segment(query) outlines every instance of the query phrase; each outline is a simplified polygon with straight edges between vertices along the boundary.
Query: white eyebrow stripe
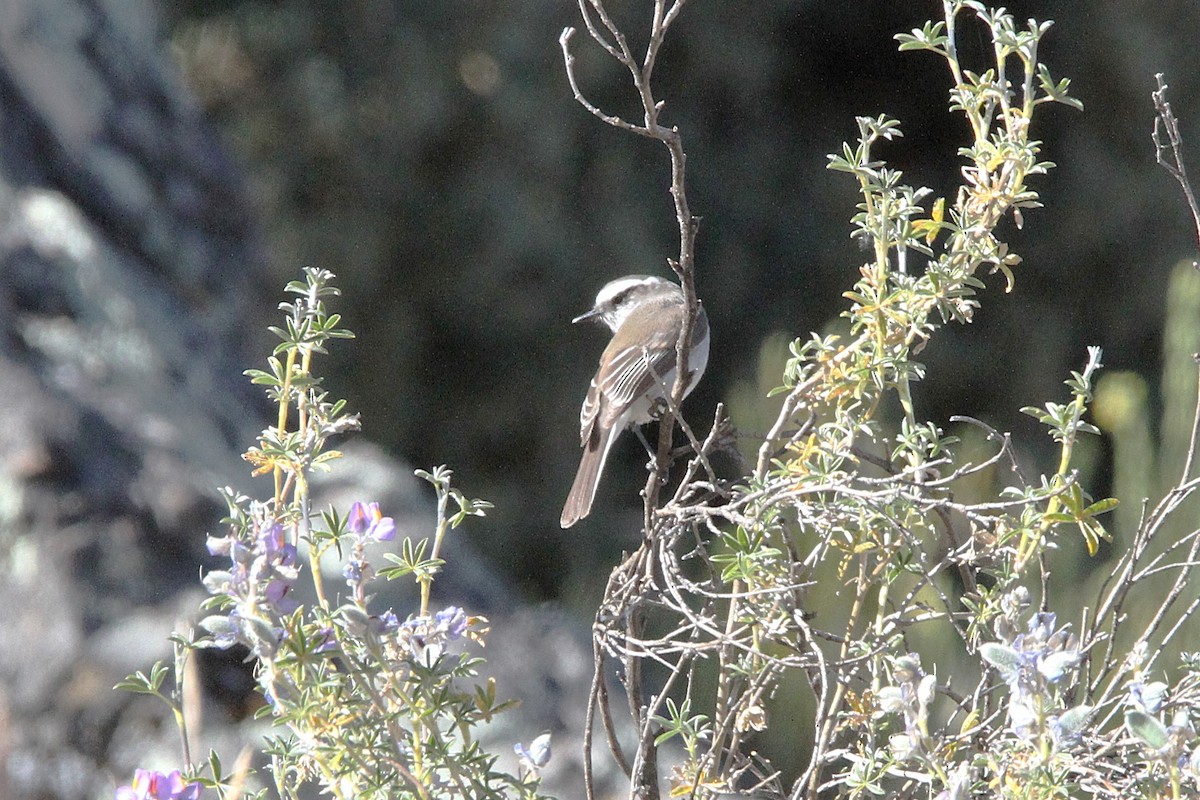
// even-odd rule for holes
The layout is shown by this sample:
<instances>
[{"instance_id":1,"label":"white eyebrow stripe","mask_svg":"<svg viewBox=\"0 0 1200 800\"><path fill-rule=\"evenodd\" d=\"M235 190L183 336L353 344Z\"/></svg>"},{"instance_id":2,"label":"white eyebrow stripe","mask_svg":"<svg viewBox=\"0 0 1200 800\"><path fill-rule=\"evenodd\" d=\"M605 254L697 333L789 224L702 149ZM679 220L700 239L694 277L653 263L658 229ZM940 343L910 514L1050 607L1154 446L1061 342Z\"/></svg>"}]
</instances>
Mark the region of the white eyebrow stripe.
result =
<instances>
[{"instance_id":1,"label":"white eyebrow stripe","mask_svg":"<svg viewBox=\"0 0 1200 800\"><path fill-rule=\"evenodd\" d=\"M599 306L611 303L613 299L625 291L635 286L644 285L651 285L660 280L651 276L638 276L619 279L607 284L601 289L596 298L596 305Z\"/></svg>"}]
</instances>

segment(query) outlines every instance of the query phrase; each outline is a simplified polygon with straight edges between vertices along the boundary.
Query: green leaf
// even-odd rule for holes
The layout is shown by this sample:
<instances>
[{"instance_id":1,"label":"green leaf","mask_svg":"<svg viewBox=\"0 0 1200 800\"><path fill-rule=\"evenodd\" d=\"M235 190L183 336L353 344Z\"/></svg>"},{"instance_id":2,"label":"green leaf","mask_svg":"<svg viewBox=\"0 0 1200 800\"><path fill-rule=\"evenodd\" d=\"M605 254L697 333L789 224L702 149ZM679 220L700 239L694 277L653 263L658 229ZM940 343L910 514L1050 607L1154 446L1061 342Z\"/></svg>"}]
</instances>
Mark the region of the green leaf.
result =
<instances>
[{"instance_id":1,"label":"green leaf","mask_svg":"<svg viewBox=\"0 0 1200 800\"><path fill-rule=\"evenodd\" d=\"M981 644L979 648L979 654L986 662L1004 673L1009 673L1018 669L1020 665L1020 658L1017 652L1012 648L1002 644L989 642Z\"/></svg>"},{"instance_id":2,"label":"green leaf","mask_svg":"<svg viewBox=\"0 0 1200 800\"><path fill-rule=\"evenodd\" d=\"M1098 522L1092 520L1079 523L1080 530L1084 537L1089 554L1093 556L1098 552L1100 540L1111 540L1111 534Z\"/></svg>"},{"instance_id":3,"label":"green leaf","mask_svg":"<svg viewBox=\"0 0 1200 800\"><path fill-rule=\"evenodd\" d=\"M115 685L113 689L143 694L157 694L168 672L167 666L159 659L152 667L148 675L140 670L128 676L122 681Z\"/></svg>"},{"instance_id":4,"label":"green leaf","mask_svg":"<svg viewBox=\"0 0 1200 800\"><path fill-rule=\"evenodd\" d=\"M1084 509L1082 513L1088 516L1095 516L1113 509L1119 505L1119 500L1113 497L1109 497L1095 502Z\"/></svg>"},{"instance_id":5,"label":"green leaf","mask_svg":"<svg viewBox=\"0 0 1200 800\"><path fill-rule=\"evenodd\" d=\"M1155 718L1140 710L1128 710L1125 715L1125 722L1128 729L1139 739L1150 748L1157 751L1163 748L1168 742L1169 735L1165 726Z\"/></svg>"},{"instance_id":6,"label":"green leaf","mask_svg":"<svg viewBox=\"0 0 1200 800\"><path fill-rule=\"evenodd\" d=\"M213 780L218 783L223 780L222 764L218 753L214 750L210 750L209 755L209 765L213 776Z\"/></svg>"},{"instance_id":7,"label":"green leaf","mask_svg":"<svg viewBox=\"0 0 1200 800\"><path fill-rule=\"evenodd\" d=\"M677 736L680 735L680 730L676 729L666 729L656 737L654 741L655 746L659 746Z\"/></svg>"},{"instance_id":8,"label":"green leaf","mask_svg":"<svg viewBox=\"0 0 1200 800\"><path fill-rule=\"evenodd\" d=\"M944 34L945 22L940 20L935 22L927 21L921 29L912 29L911 33L901 33L893 36L899 43L899 51L928 50L944 56L946 54L945 47L948 42L948 37Z\"/></svg>"},{"instance_id":9,"label":"green leaf","mask_svg":"<svg viewBox=\"0 0 1200 800\"><path fill-rule=\"evenodd\" d=\"M370 618L366 611L365 611L355 604L351 603L347 603L339 607L336 612L347 624L352 630L356 631L365 629L370 624Z\"/></svg>"}]
</instances>

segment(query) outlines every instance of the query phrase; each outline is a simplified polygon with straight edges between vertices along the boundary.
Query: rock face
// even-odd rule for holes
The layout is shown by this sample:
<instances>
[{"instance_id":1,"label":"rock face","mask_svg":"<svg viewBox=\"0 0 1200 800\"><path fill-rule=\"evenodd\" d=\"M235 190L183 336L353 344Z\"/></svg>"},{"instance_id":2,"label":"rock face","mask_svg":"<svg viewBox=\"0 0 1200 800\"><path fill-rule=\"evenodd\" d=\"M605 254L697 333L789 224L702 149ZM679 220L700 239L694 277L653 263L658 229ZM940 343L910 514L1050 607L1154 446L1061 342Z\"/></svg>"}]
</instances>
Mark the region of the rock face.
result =
<instances>
[{"instance_id":1,"label":"rock face","mask_svg":"<svg viewBox=\"0 0 1200 800\"><path fill-rule=\"evenodd\" d=\"M0 388L0 605L8 612L0 633L0 660L5 798L91 796L111 781L95 772L110 757L111 733L129 699L109 691L121 673L146 667L162 654L184 587L194 587L206 528L216 520L214 485L243 471L237 449L257 430L262 408L239 374L246 364L242 326L250 299L270 297L254 285L264 261L238 172L186 93L159 41L150 4L125 3L118 17L100 0L8 0L0 5Z\"/></svg>"},{"instance_id":2,"label":"rock face","mask_svg":"<svg viewBox=\"0 0 1200 800\"><path fill-rule=\"evenodd\" d=\"M150 3L94 0L4 0L0 6L0 607L6 610L0 632L0 798L103 797L136 766L179 765L174 733L157 701L110 690L124 676L168 655L167 636L180 620L195 619L205 533L216 529L221 512L214 487L246 484L247 466L238 456L259 431L269 411L241 374L267 351L262 331L279 289L261 284L265 257L239 174L188 94L163 48ZM525 657L514 659L508 692L533 694L522 723L499 735L529 741L541 728L579 728L560 714L560 700L588 685L587 648L554 613L514 613L513 590L455 538L450 546L442 596L489 615L510 654L538 652L551 639L558 657L532 666ZM430 524L432 511L410 470L368 446L325 489L342 504L364 496L382 501L409 535ZM244 669L233 659L206 658L200 682L211 690L196 757L215 746L230 762L248 733L234 729L238 691L248 696Z\"/></svg>"}]
</instances>

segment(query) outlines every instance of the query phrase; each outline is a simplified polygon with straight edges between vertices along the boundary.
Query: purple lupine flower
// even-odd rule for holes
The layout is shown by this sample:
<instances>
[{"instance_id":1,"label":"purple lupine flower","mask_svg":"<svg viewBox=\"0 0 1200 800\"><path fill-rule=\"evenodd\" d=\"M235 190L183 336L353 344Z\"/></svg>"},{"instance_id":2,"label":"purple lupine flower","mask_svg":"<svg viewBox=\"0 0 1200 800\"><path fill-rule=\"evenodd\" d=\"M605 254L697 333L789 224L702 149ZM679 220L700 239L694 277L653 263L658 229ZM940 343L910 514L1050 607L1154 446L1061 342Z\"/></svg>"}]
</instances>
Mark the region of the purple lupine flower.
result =
<instances>
[{"instance_id":1,"label":"purple lupine flower","mask_svg":"<svg viewBox=\"0 0 1200 800\"><path fill-rule=\"evenodd\" d=\"M262 552L270 563L279 566L294 566L297 560L297 554L296 547L288 542L283 528L277 521L259 532L258 539Z\"/></svg>"},{"instance_id":2,"label":"purple lupine flower","mask_svg":"<svg viewBox=\"0 0 1200 800\"><path fill-rule=\"evenodd\" d=\"M919 750L925 737L929 706L933 700L936 687L935 676L924 673L918 656L913 653L897 657L893 662L893 677L897 685L883 688L879 693L880 707L886 712L903 714L906 733L893 735L890 739L893 752L898 759L903 760Z\"/></svg>"},{"instance_id":3,"label":"purple lupine flower","mask_svg":"<svg viewBox=\"0 0 1200 800\"><path fill-rule=\"evenodd\" d=\"M180 771L176 770L166 774L149 770L137 769L131 785L118 788L115 793L115 800L199 800L202 786L199 782L186 783Z\"/></svg>"},{"instance_id":4,"label":"purple lupine flower","mask_svg":"<svg viewBox=\"0 0 1200 800\"><path fill-rule=\"evenodd\" d=\"M1037 734L1038 716L1036 706L1040 699L1031 693L1017 690L1010 699L1008 709L1011 728L1021 739L1030 740Z\"/></svg>"},{"instance_id":5,"label":"purple lupine flower","mask_svg":"<svg viewBox=\"0 0 1200 800\"><path fill-rule=\"evenodd\" d=\"M402 644L406 644L413 660L426 666L432 666L441 655L444 649L441 642L445 637L434 625L430 617L424 616L409 619L399 625L397 640Z\"/></svg>"},{"instance_id":6,"label":"purple lupine flower","mask_svg":"<svg viewBox=\"0 0 1200 800\"><path fill-rule=\"evenodd\" d=\"M1166 698L1168 687L1165 683L1158 681L1146 683L1140 680L1136 680L1129 683L1128 690L1127 704L1136 709L1152 715L1158 713Z\"/></svg>"},{"instance_id":7,"label":"purple lupine flower","mask_svg":"<svg viewBox=\"0 0 1200 800\"><path fill-rule=\"evenodd\" d=\"M380 615L373 615L370 619L370 630L377 635L383 636L391 634L395 632L399 629L401 624L393 610L389 610Z\"/></svg>"},{"instance_id":8,"label":"purple lupine flower","mask_svg":"<svg viewBox=\"0 0 1200 800\"><path fill-rule=\"evenodd\" d=\"M396 532L394 518L382 516L378 502L369 503L355 502L351 507L347 522L347 528L358 536L360 541L384 542L394 540Z\"/></svg>"},{"instance_id":9,"label":"purple lupine flower","mask_svg":"<svg viewBox=\"0 0 1200 800\"><path fill-rule=\"evenodd\" d=\"M235 608L226 616L215 615L206 618L199 623L213 636L213 645L220 649L227 649L238 643L241 638L242 628L242 620L240 612Z\"/></svg>"},{"instance_id":10,"label":"purple lupine flower","mask_svg":"<svg viewBox=\"0 0 1200 800\"><path fill-rule=\"evenodd\" d=\"M363 583L366 579L369 568L367 564L363 561L358 559L350 559L343 568L343 575L346 580L347 584L353 588Z\"/></svg>"},{"instance_id":11,"label":"purple lupine flower","mask_svg":"<svg viewBox=\"0 0 1200 800\"><path fill-rule=\"evenodd\" d=\"M411 653L414 658L421 662L427 644L429 640L429 619L425 617L418 617L404 621L399 628L399 639L403 642L407 642Z\"/></svg>"},{"instance_id":12,"label":"purple lupine flower","mask_svg":"<svg viewBox=\"0 0 1200 800\"><path fill-rule=\"evenodd\" d=\"M271 579L263 590L263 598L279 613L283 615L291 614L299 607L299 603L289 595L292 583L281 579Z\"/></svg>"},{"instance_id":13,"label":"purple lupine flower","mask_svg":"<svg viewBox=\"0 0 1200 800\"><path fill-rule=\"evenodd\" d=\"M232 564L236 567L247 568L252 562L255 555L255 551L239 540L235 539L231 542L229 554Z\"/></svg>"},{"instance_id":14,"label":"purple lupine flower","mask_svg":"<svg viewBox=\"0 0 1200 800\"><path fill-rule=\"evenodd\" d=\"M435 614L434 620L436 625L436 630L445 634L450 641L454 641L462 637L468 626L468 617L460 607L451 606Z\"/></svg>"},{"instance_id":15,"label":"purple lupine flower","mask_svg":"<svg viewBox=\"0 0 1200 800\"><path fill-rule=\"evenodd\" d=\"M1082 658L1078 638L1065 627L1056 630L1056 615L1050 611L1032 614L1023 633L1017 633L1015 625L1009 620L996 627L1002 642L983 645L980 652L984 660L995 668L1010 690L1009 717L1011 728L1020 737L1030 739L1048 733L1056 743L1065 744L1075 739L1090 710L1082 706L1067 712L1060 718L1057 712L1062 704L1052 687L1066 680Z\"/></svg>"},{"instance_id":16,"label":"purple lupine flower","mask_svg":"<svg viewBox=\"0 0 1200 800\"><path fill-rule=\"evenodd\" d=\"M229 555L230 569L209 572L202 581L212 596L227 596L236 606L226 617L216 616L206 618L200 624L213 635L213 646L225 649L236 643L244 644L257 654L271 651L280 643L282 632L277 617L293 613L300 605L291 595L291 587L299 575L296 547L289 542L284 526L273 518L255 521L255 533L252 542L244 542L235 534L225 537L208 537L209 553Z\"/></svg>"},{"instance_id":17,"label":"purple lupine flower","mask_svg":"<svg viewBox=\"0 0 1200 800\"><path fill-rule=\"evenodd\" d=\"M323 627L316 633L320 638L320 642L314 649L314 653L321 653L336 650L339 648L333 629L330 627Z\"/></svg>"},{"instance_id":18,"label":"purple lupine flower","mask_svg":"<svg viewBox=\"0 0 1200 800\"><path fill-rule=\"evenodd\" d=\"M1030 619L1028 625L1028 631L1029 635L1034 636L1038 639L1044 641L1050 639L1055 632L1056 616L1055 612L1037 612Z\"/></svg>"},{"instance_id":19,"label":"purple lupine flower","mask_svg":"<svg viewBox=\"0 0 1200 800\"><path fill-rule=\"evenodd\" d=\"M544 732L533 740L527 749L522 743L515 744L513 749L524 767L534 773L549 763L552 755L550 742L551 736L550 732Z\"/></svg>"},{"instance_id":20,"label":"purple lupine flower","mask_svg":"<svg viewBox=\"0 0 1200 800\"><path fill-rule=\"evenodd\" d=\"M1040 612L1033 615L1028 624L1027 632L1016 635L1005 650L1016 662L1004 665L994 664L1001 671L1001 676L1013 691L1036 689L1041 680L1053 684L1063 679L1081 658L1078 639L1065 628L1055 631L1056 617L1052 612Z\"/></svg>"},{"instance_id":21,"label":"purple lupine flower","mask_svg":"<svg viewBox=\"0 0 1200 800\"><path fill-rule=\"evenodd\" d=\"M233 540L233 536L217 537L210 535L206 536L206 547L211 556L226 556L230 555L230 550Z\"/></svg>"}]
</instances>

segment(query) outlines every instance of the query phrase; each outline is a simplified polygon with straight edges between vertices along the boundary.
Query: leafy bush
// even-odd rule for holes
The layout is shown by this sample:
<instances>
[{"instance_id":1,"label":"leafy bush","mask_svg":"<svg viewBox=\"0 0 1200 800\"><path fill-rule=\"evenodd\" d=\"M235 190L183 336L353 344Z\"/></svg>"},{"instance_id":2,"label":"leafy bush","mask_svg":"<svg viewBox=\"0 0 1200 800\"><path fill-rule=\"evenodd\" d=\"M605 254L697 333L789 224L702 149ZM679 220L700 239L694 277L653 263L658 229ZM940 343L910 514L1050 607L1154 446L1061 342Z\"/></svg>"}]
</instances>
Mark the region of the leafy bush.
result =
<instances>
[{"instance_id":1,"label":"leafy bush","mask_svg":"<svg viewBox=\"0 0 1200 800\"><path fill-rule=\"evenodd\" d=\"M357 502L343 515L335 509L313 513L308 480L314 471L327 469L342 454L326 448L331 437L359 428L358 417L345 414L343 401L330 402L312 362L332 340L352 338L324 303L337 293L326 270L307 268L304 281L286 287L297 299L280 305L286 314L283 328L271 328L281 340L266 369L246 373L278 404L278 419L244 455L258 473L273 476L274 495L259 501L225 488L227 535L209 538L209 552L229 558L229 569L207 572L203 581L210 594L199 638L176 636L176 676L183 675L182 663L192 648L245 646L254 658L258 688L267 702L262 711L283 732L266 743L278 796L292 798L306 782L316 782L327 793L339 798L538 797L539 773L550 755L544 738L529 748L517 745L523 768L519 777L496 770L497 756L482 749L473 732L510 704L498 701L494 682L473 683L481 660L463 646L468 642L484 642L488 620L452 606L434 612L430 606L431 588L443 562L439 556L445 536L469 517L483 516L490 503L469 499L451 485L451 471L443 467L417 474L432 484L438 497L434 536L420 541L402 540L398 554L387 553L388 565L376 569L366 555L367 544L395 540L395 523L373 502ZM420 609L403 617L392 610L372 608L370 586L376 580L414 579L420 588ZM121 687L162 697L174 708L184 742L184 760L191 764L181 688L169 695L161 690L168 670L160 663L148 674L135 674ZM245 776L226 777L216 754L210 754L207 773L195 772L192 783L215 788L221 798L236 793ZM345 590L331 599L318 564L332 550L342 559ZM307 552L316 603L306 605L294 600L294 586L303 573L300 553Z\"/></svg>"}]
</instances>

